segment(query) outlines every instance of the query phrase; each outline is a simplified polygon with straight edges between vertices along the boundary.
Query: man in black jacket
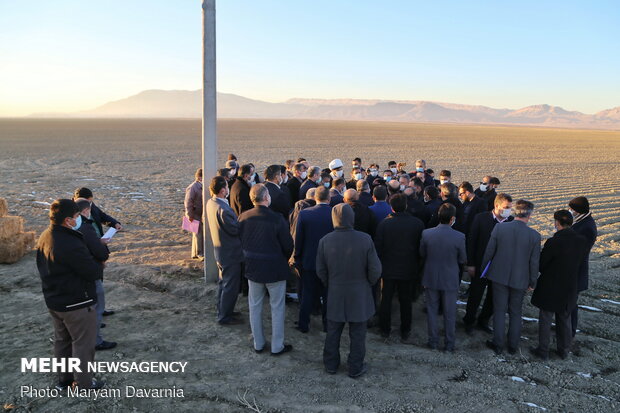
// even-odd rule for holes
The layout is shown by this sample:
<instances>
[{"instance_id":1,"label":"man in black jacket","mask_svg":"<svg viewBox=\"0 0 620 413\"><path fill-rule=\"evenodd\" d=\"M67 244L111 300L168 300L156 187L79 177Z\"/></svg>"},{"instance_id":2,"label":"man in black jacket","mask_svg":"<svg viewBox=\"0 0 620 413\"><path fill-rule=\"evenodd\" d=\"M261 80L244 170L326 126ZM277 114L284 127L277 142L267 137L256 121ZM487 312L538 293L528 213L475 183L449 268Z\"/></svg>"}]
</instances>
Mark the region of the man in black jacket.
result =
<instances>
[{"instance_id":1,"label":"man in black jacket","mask_svg":"<svg viewBox=\"0 0 620 413\"><path fill-rule=\"evenodd\" d=\"M577 302L577 289L579 270L583 257L587 255L587 240L572 229L573 218L570 212L566 210L559 210L554 213L554 224L557 231L554 236L546 241L540 256L540 275L531 299L532 304L539 308L539 346L530 350L534 355L544 360L548 359L552 320L555 313L557 351L562 359L566 358L570 349L572 337L571 324L571 313Z\"/></svg>"},{"instance_id":2,"label":"man in black jacket","mask_svg":"<svg viewBox=\"0 0 620 413\"><path fill-rule=\"evenodd\" d=\"M91 203L91 213L92 219L95 223L98 234L101 236L104 234L102 224L115 228L118 231L122 230L122 226L120 222L100 210L98 206L94 204L94 197L92 191L87 188L83 187L75 190L73 199L83 198L87 200Z\"/></svg>"},{"instance_id":3,"label":"man in black jacket","mask_svg":"<svg viewBox=\"0 0 620 413\"><path fill-rule=\"evenodd\" d=\"M587 252L579 268L578 287L578 293L588 289L589 275L589 254L597 238L597 226L591 215L588 198L581 196L572 199L569 203L569 210L573 216L573 222L572 229L576 232L584 237L588 240L588 245ZM574 337L576 333L578 321L578 307L576 303L571 315L572 335Z\"/></svg>"},{"instance_id":4,"label":"man in black jacket","mask_svg":"<svg viewBox=\"0 0 620 413\"><path fill-rule=\"evenodd\" d=\"M81 224L77 229L82 235L87 246L94 258L104 266L109 257L109 250L107 246L109 239L103 239L98 236L95 224L91 217L91 206L90 202L82 198L78 198L76 201L81 217ZM105 293L102 278L95 281L97 300L96 308L97 316L97 327L96 350L105 350L115 348L118 343L103 340L101 332L103 313L105 309Z\"/></svg>"},{"instance_id":5,"label":"man in black jacket","mask_svg":"<svg viewBox=\"0 0 620 413\"><path fill-rule=\"evenodd\" d=\"M285 193L282 191L281 186L283 184L282 171L281 165L270 165L265 171L265 186L268 190L271 198L271 202L269 208L276 212L280 213L288 223L288 215L291 209L290 202Z\"/></svg>"},{"instance_id":6,"label":"man in black jacket","mask_svg":"<svg viewBox=\"0 0 620 413\"><path fill-rule=\"evenodd\" d=\"M487 332L492 332L487 323L493 314L493 306L492 289L487 278L480 278L485 268L481 268L484 254L492 232L496 224L504 222L509 222L515 219L511 216L512 204L512 196L505 194L499 194L495 199L495 206L493 211L480 213L475 216L466 239L467 245L468 270L471 280L465 316L463 320L468 334L472 333L477 317L477 328ZM487 292L481 313L476 316L486 288Z\"/></svg>"},{"instance_id":7,"label":"man in black jacket","mask_svg":"<svg viewBox=\"0 0 620 413\"><path fill-rule=\"evenodd\" d=\"M284 343L285 298L286 286L286 280L289 274L288 260L293 251L293 241L286 221L277 213L268 208L270 201L269 191L264 185L258 184L251 189L250 196L255 207L239 216L239 232L245 260L245 276L249 281L249 292L248 296L251 328L254 339L254 350L259 353L263 351L266 345L263 332L262 319L263 300L268 294L271 308L272 326L272 334L271 351L272 355L279 355L292 350L292 345Z\"/></svg>"},{"instance_id":8,"label":"man in black jacket","mask_svg":"<svg viewBox=\"0 0 620 413\"><path fill-rule=\"evenodd\" d=\"M382 265L382 275L383 283L379 313L379 323L382 335L388 338L391 328L391 306L393 294L397 291L400 305L400 316L401 324L400 328L401 338L405 343L410 339L412 312L412 294L414 281L417 277L420 265L419 252L420 241L424 225L421 220L406 213L407 201L407 196L403 194L396 194L390 200L390 204L394 212L380 222L376 232L375 241L376 250Z\"/></svg>"},{"instance_id":9,"label":"man in black jacket","mask_svg":"<svg viewBox=\"0 0 620 413\"><path fill-rule=\"evenodd\" d=\"M95 280L102 278L103 265L95 260L84 242L82 234L75 230L81 220L78 208L74 201L66 199L60 199L53 202L50 208L50 226L42 233L37 246L37 266L42 282L42 291L53 322L54 330L54 354L56 358L78 358L80 362L81 372L71 373L60 373L57 389L65 389L75 380L80 388L102 388L102 383L94 382L92 373L87 370L87 363L94 360L97 318L95 308L96 301Z\"/></svg>"},{"instance_id":10,"label":"man in black jacket","mask_svg":"<svg viewBox=\"0 0 620 413\"><path fill-rule=\"evenodd\" d=\"M472 185L468 182L463 182L458 188L458 193L459 197L463 202L465 225L465 234L467 235L475 217L479 213L488 211L487 206L487 202L481 198L475 195Z\"/></svg>"},{"instance_id":11,"label":"man in black jacket","mask_svg":"<svg viewBox=\"0 0 620 413\"><path fill-rule=\"evenodd\" d=\"M449 182L441 183L439 187L440 195L442 200L441 204L448 203L452 204L456 209L456 220L453 225L452 228L465 234L465 227L464 208L458 198L458 188L453 184ZM430 220L428 226L430 228L438 226L439 222L438 209ZM451 171L444 171L441 173L448 173ZM444 178L448 178L446 176L442 175Z\"/></svg>"},{"instance_id":12,"label":"man in black jacket","mask_svg":"<svg viewBox=\"0 0 620 413\"><path fill-rule=\"evenodd\" d=\"M245 164L240 167L239 173L230 189L230 205L237 215L237 216L253 207L249 194L251 186L252 167L248 164Z\"/></svg>"},{"instance_id":13,"label":"man in black jacket","mask_svg":"<svg viewBox=\"0 0 620 413\"><path fill-rule=\"evenodd\" d=\"M293 176L288 180L287 184L291 197L291 201L293 205L300 200L299 194L301 186L307 177L307 169L305 163L297 162L293 167Z\"/></svg>"},{"instance_id":14,"label":"man in black jacket","mask_svg":"<svg viewBox=\"0 0 620 413\"><path fill-rule=\"evenodd\" d=\"M354 230L364 232L373 237L376 229L377 224L375 216L369 208L358 200L359 193L352 189L347 189L344 194L344 202L350 205L354 212L355 217L354 222Z\"/></svg>"}]
</instances>

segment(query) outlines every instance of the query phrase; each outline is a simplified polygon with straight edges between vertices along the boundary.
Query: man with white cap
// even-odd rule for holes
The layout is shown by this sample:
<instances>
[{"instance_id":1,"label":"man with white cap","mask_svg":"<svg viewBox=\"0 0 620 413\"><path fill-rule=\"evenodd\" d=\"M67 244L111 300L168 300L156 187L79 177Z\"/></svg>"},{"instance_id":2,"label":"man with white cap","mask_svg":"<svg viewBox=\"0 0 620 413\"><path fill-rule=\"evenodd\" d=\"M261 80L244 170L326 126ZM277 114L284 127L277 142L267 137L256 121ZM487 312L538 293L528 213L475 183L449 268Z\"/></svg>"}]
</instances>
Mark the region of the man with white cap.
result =
<instances>
[{"instance_id":1,"label":"man with white cap","mask_svg":"<svg viewBox=\"0 0 620 413\"><path fill-rule=\"evenodd\" d=\"M340 159L336 158L329 163L330 174L332 178L332 180L339 178L343 178L344 174L342 161Z\"/></svg>"}]
</instances>

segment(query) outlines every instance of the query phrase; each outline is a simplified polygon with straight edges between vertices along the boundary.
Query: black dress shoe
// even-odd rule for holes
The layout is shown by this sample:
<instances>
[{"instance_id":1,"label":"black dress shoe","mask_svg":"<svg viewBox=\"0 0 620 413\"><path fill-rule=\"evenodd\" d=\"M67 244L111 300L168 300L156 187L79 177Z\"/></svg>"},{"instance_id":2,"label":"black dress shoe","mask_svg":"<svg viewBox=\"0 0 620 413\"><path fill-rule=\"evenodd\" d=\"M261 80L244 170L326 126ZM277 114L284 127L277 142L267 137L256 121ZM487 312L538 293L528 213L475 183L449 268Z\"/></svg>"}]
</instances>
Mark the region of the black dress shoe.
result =
<instances>
[{"instance_id":1,"label":"black dress shoe","mask_svg":"<svg viewBox=\"0 0 620 413\"><path fill-rule=\"evenodd\" d=\"M239 325L244 323L243 320L233 317L225 321L218 321L218 324L222 325L222 326Z\"/></svg>"},{"instance_id":2,"label":"black dress shoe","mask_svg":"<svg viewBox=\"0 0 620 413\"><path fill-rule=\"evenodd\" d=\"M263 353L266 348L268 347L269 343L265 342L264 346L260 349L255 349L252 345L252 349L253 347L255 353L259 354Z\"/></svg>"},{"instance_id":3,"label":"black dress shoe","mask_svg":"<svg viewBox=\"0 0 620 413\"><path fill-rule=\"evenodd\" d=\"M116 342L112 342L104 341L100 344L95 346L95 350L106 350L114 348L118 345L117 344Z\"/></svg>"},{"instance_id":4,"label":"black dress shoe","mask_svg":"<svg viewBox=\"0 0 620 413\"><path fill-rule=\"evenodd\" d=\"M494 342L491 340L487 340L485 344L486 344L486 346L494 351L496 355L501 355L503 351L500 347L496 346Z\"/></svg>"},{"instance_id":5,"label":"black dress shoe","mask_svg":"<svg viewBox=\"0 0 620 413\"><path fill-rule=\"evenodd\" d=\"M337 373L337 369L332 370L327 368L326 366L325 370L328 374L333 375Z\"/></svg>"},{"instance_id":6,"label":"black dress shoe","mask_svg":"<svg viewBox=\"0 0 620 413\"><path fill-rule=\"evenodd\" d=\"M427 347L432 350L437 350L438 348L439 347L435 344L429 343L427 343Z\"/></svg>"},{"instance_id":7,"label":"black dress shoe","mask_svg":"<svg viewBox=\"0 0 620 413\"><path fill-rule=\"evenodd\" d=\"M115 311L113 310L104 310L102 314L103 316L107 316L115 314Z\"/></svg>"},{"instance_id":8,"label":"black dress shoe","mask_svg":"<svg viewBox=\"0 0 620 413\"><path fill-rule=\"evenodd\" d=\"M562 360L566 360L568 357L569 353L566 351L561 351L555 350L555 352Z\"/></svg>"},{"instance_id":9,"label":"black dress shoe","mask_svg":"<svg viewBox=\"0 0 620 413\"><path fill-rule=\"evenodd\" d=\"M536 357L544 361L548 361L549 358L548 353L543 352L540 348L536 347L531 347L529 350L530 353Z\"/></svg>"},{"instance_id":10,"label":"black dress shoe","mask_svg":"<svg viewBox=\"0 0 620 413\"><path fill-rule=\"evenodd\" d=\"M358 378L365 374L368 370L367 364L365 363L363 363L362 368L359 372L353 373L349 373L349 377L354 378Z\"/></svg>"},{"instance_id":11,"label":"black dress shoe","mask_svg":"<svg viewBox=\"0 0 620 413\"><path fill-rule=\"evenodd\" d=\"M389 338L390 336L390 331L380 330L380 336L385 339Z\"/></svg>"},{"instance_id":12,"label":"black dress shoe","mask_svg":"<svg viewBox=\"0 0 620 413\"><path fill-rule=\"evenodd\" d=\"M288 352L292 351L293 347L293 346L289 344L285 344L283 349L280 351L276 353L272 352L271 355L274 356L278 356Z\"/></svg>"},{"instance_id":13,"label":"black dress shoe","mask_svg":"<svg viewBox=\"0 0 620 413\"><path fill-rule=\"evenodd\" d=\"M303 329L298 326L293 327L298 331L305 334L309 332L309 329Z\"/></svg>"},{"instance_id":14,"label":"black dress shoe","mask_svg":"<svg viewBox=\"0 0 620 413\"><path fill-rule=\"evenodd\" d=\"M508 353L512 355L516 354L518 352L518 348L508 347Z\"/></svg>"},{"instance_id":15,"label":"black dress shoe","mask_svg":"<svg viewBox=\"0 0 620 413\"><path fill-rule=\"evenodd\" d=\"M453 346L445 346L442 351L452 353L454 353L455 349Z\"/></svg>"}]
</instances>

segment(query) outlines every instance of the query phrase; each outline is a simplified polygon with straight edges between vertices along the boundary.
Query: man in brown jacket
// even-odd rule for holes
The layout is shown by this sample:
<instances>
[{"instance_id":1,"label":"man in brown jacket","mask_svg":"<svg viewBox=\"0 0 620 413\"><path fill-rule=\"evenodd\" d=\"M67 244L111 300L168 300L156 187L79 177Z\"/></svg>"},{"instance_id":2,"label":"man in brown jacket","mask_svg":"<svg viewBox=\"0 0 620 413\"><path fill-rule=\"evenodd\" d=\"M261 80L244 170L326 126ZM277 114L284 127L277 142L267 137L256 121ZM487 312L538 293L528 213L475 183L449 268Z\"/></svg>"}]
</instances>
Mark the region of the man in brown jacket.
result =
<instances>
[{"instance_id":1,"label":"man in brown jacket","mask_svg":"<svg viewBox=\"0 0 620 413\"><path fill-rule=\"evenodd\" d=\"M198 168L195 174L195 181L186 188L184 204L185 208L185 213L190 221L197 220L200 222L198 232L196 233L192 233L192 243L191 258L196 259L204 259L203 222L203 203L202 194L203 190L202 177L202 168Z\"/></svg>"}]
</instances>

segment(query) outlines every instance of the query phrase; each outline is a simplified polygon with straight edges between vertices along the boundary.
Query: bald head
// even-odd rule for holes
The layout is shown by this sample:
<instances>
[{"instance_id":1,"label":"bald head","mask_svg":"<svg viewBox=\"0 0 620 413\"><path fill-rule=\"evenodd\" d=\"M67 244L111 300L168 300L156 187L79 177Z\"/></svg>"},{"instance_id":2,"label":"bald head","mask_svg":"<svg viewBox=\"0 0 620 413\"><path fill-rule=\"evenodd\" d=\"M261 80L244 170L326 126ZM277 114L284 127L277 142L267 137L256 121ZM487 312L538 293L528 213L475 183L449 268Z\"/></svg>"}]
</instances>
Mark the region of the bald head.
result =
<instances>
[{"instance_id":1,"label":"bald head","mask_svg":"<svg viewBox=\"0 0 620 413\"><path fill-rule=\"evenodd\" d=\"M343 199L344 197L344 202L349 203L357 200L359 196L358 192L356 190L352 189L348 189L344 192Z\"/></svg>"}]
</instances>

